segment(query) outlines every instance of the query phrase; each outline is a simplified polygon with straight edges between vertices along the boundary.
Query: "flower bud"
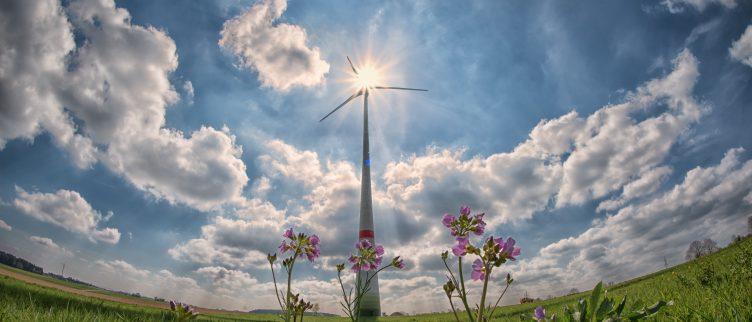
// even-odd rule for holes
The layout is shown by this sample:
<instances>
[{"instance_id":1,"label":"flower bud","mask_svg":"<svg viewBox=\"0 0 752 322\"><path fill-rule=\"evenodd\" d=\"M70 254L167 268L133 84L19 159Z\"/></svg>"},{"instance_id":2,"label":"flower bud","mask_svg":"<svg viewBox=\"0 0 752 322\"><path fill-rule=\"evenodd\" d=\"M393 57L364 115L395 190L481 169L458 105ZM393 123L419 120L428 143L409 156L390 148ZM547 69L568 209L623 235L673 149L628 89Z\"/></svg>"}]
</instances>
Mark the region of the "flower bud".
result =
<instances>
[{"instance_id":1,"label":"flower bud","mask_svg":"<svg viewBox=\"0 0 752 322\"><path fill-rule=\"evenodd\" d=\"M345 264L343 263L341 264L337 264L336 267L338 272L340 272L344 270L345 266Z\"/></svg>"},{"instance_id":2,"label":"flower bud","mask_svg":"<svg viewBox=\"0 0 752 322\"><path fill-rule=\"evenodd\" d=\"M267 257L267 258L270 264L274 264L272 263L276 262L277 257L276 253L272 254L268 254Z\"/></svg>"},{"instance_id":3,"label":"flower bud","mask_svg":"<svg viewBox=\"0 0 752 322\"><path fill-rule=\"evenodd\" d=\"M455 289L455 287L454 283L450 280L445 284L444 283L443 288L447 296L451 296Z\"/></svg>"},{"instance_id":4,"label":"flower bud","mask_svg":"<svg viewBox=\"0 0 752 322\"><path fill-rule=\"evenodd\" d=\"M444 261L445 260L448 258L448 251L444 251L441 255L441 257Z\"/></svg>"}]
</instances>

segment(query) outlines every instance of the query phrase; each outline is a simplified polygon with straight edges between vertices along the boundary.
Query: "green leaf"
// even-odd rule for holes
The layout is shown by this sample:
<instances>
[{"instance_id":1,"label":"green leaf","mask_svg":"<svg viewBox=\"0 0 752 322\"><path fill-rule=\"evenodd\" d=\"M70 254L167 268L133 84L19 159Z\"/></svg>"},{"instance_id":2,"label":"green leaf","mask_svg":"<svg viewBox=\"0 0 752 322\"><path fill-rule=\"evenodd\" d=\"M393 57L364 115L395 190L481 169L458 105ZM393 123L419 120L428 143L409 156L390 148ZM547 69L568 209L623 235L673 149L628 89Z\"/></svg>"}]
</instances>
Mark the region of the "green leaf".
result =
<instances>
[{"instance_id":1,"label":"green leaf","mask_svg":"<svg viewBox=\"0 0 752 322\"><path fill-rule=\"evenodd\" d=\"M630 321L636 321L655 314L662 308L666 306L670 306L673 305L673 301L666 302L661 300L649 307L633 313L629 318Z\"/></svg>"},{"instance_id":2,"label":"green leaf","mask_svg":"<svg viewBox=\"0 0 752 322\"><path fill-rule=\"evenodd\" d=\"M594 317L593 317L595 321L601 321L606 317L609 315L613 308L613 300L609 298L604 298L594 315Z\"/></svg>"},{"instance_id":3,"label":"green leaf","mask_svg":"<svg viewBox=\"0 0 752 322\"><path fill-rule=\"evenodd\" d=\"M587 310L588 308L587 303L584 298L579 301L579 321L582 322L586 322L588 319L588 314Z\"/></svg>"},{"instance_id":4,"label":"green leaf","mask_svg":"<svg viewBox=\"0 0 752 322\"><path fill-rule=\"evenodd\" d=\"M599 304L600 298L603 292L602 284L601 280L595 287L591 293L589 306L593 311L593 313L599 308ZM596 317L596 315L597 314L592 314L591 321L595 321Z\"/></svg>"},{"instance_id":5,"label":"green leaf","mask_svg":"<svg viewBox=\"0 0 752 322\"><path fill-rule=\"evenodd\" d=\"M617 318L620 318L623 311L626 305L626 302L627 296L625 295L620 303L614 311L613 313L614 313Z\"/></svg>"}]
</instances>

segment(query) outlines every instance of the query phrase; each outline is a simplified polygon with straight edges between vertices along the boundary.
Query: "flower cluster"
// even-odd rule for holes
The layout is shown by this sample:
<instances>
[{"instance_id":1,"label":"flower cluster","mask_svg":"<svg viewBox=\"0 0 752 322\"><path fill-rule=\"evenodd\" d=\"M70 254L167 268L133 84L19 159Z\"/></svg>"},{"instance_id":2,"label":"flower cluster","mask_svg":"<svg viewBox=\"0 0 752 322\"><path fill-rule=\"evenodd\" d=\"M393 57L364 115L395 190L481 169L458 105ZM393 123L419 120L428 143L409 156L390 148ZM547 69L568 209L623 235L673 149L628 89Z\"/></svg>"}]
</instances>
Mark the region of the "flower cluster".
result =
<instances>
[{"instance_id":1,"label":"flower cluster","mask_svg":"<svg viewBox=\"0 0 752 322\"><path fill-rule=\"evenodd\" d=\"M199 314L190 305L169 300L170 309L174 316L176 321L182 321L195 320Z\"/></svg>"},{"instance_id":2,"label":"flower cluster","mask_svg":"<svg viewBox=\"0 0 752 322\"><path fill-rule=\"evenodd\" d=\"M377 270L383 260L384 248L380 245L375 245L365 238L355 244L357 252L356 254L351 254L348 260L352 265L351 268L353 272Z\"/></svg>"},{"instance_id":3,"label":"flower cluster","mask_svg":"<svg viewBox=\"0 0 752 322\"><path fill-rule=\"evenodd\" d=\"M471 215L471 210L469 206L461 206L458 216L445 214L442 219L442 224L450 230L450 234L455 238L457 243L450 249L457 258L458 273L455 275L448 263L448 251L442 252L441 257L448 272L447 279L444 289L455 317L459 322L459 316L452 300L456 297L461 300L470 322L476 322L487 321L491 316L509 287L513 281L511 275L507 274L506 285L493 306L486 307L486 301L487 289L493 268L500 266L508 260L515 260L520 253L520 248L515 246L515 240L511 237L505 241L501 238L488 237L479 247L474 246L471 240L472 235L480 236L485 232L486 226L483 213ZM483 290L480 296L480 302L473 311L467 298L468 294L462 269L463 265L463 257L470 254L478 257L472 262L471 280L483 282Z\"/></svg>"},{"instance_id":4,"label":"flower cluster","mask_svg":"<svg viewBox=\"0 0 752 322\"><path fill-rule=\"evenodd\" d=\"M319 238L316 234L309 236L303 233L295 235L292 228L290 228L285 231L283 235L287 240L283 240L279 248L280 252L283 253L291 251L295 254L295 258L298 255L305 255L309 261L313 262L316 258L320 256Z\"/></svg>"},{"instance_id":5,"label":"flower cluster","mask_svg":"<svg viewBox=\"0 0 752 322\"><path fill-rule=\"evenodd\" d=\"M345 269L345 263L336 264L337 275L337 279L342 290L343 301L340 303L345 313L352 322L356 322L360 321L360 307L363 296L370 288L370 282L383 270L392 267L399 269L404 269L405 265L404 260L397 256L392 259L388 264L381 266L385 252L383 247L374 243L367 239L361 239L355 245L356 251L349 257L348 261L351 265L351 269L354 273L358 273L356 285L348 293L342 280L342 273Z\"/></svg>"},{"instance_id":6,"label":"flower cluster","mask_svg":"<svg viewBox=\"0 0 752 322\"><path fill-rule=\"evenodd\" d=\"M452 249L453 254L457 256L464 256L472 250L469 243L469 235L472 233L479 236L483 234L485 230L486 224L483 219L485 215L483 212L475 215L471 215L471 208L468 206L462 206L460 209L460 214L457 216L446 214L442 217L442 222L445 227L449 228L452 236L456 237L457 244Z\"/></svg>"},{"instance_id":7,"label":"flower cluster","mask_svg":"<svg viewBox=\"0 0 752 322\"><path fill-rule=\"evenodd\" d=\"M474 280L484 280L486 275L486 267L485 262L497 267L509 260L516 260L516 256L520 255L520 248L515 246L516 241L510 237L505 241L501 238L495 238L491 235L486 241L483 246L482 253L471 246L466 247L482 257L480 259L476 259L473 263L471 277Z\"/></svg>"},{"instance_id":8,"label":"flower cluster","mask_svg":"<svg viewBox=\"0 0 752 322\"><path fill-rule=\"evenodd\" d=\"M288 257L282 260L282 266L285 270L287 277L287 288L284 293L278 289L277 283L277 279L274 267L277 260L277 254L268 254L267 259L270 265L275 291L275 295L282 311L282 319L286 322L290 322L297 321L298 316L302 319L304 312L312 307L310 302L303 301L299 294L292 294L291 289L293 271L296 261L300 257L305 256L311 263L320 256L320 241L318 236L314 234L310 235L303 233L295 234L292 228L288 228L282 235L284 238L278 249L282 255L288 252L292 253Z\"/></svg>"}]
</instances>

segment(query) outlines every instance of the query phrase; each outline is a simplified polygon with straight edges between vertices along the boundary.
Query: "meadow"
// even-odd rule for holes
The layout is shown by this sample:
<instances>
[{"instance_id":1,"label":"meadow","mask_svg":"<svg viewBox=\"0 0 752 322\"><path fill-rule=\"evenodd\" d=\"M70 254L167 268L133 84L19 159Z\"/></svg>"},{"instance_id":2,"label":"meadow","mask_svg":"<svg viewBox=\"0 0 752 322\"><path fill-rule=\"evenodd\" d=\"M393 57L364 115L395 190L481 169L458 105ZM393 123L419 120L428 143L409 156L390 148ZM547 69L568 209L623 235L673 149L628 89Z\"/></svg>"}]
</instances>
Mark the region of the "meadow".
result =
<instances>
[{"instance_id":1,"label":"meadow","mask_svg":"<svg viewBox=\"0 0 752 322\"><path fill-rule=\"evenodd\" d=\"M673 267L607 287L608 296L619 300L626 295L628 307L634 309L649 305L660 299L673 300L675 304L665 308L651 320L668 321L752 321L752 242L752 238L747 237L713 254ZM7 276L0 276L0 321L169 321L173 318L169 310L121 303L92 298L26 283ZM491 321L520 321L520 314L532 312L535 307L543 306L547 312L561 314L563 305L571 305L588 296L589 291L537 302L501 307L494 315ZM199 314L198 321L280 321L277 316L269 314ZM451 312L400 317L384 317L379 320L398 322L417 321L454 321ZM304 321L346 321L347 318L306 316Z\"/></svg>"}]
</instances>

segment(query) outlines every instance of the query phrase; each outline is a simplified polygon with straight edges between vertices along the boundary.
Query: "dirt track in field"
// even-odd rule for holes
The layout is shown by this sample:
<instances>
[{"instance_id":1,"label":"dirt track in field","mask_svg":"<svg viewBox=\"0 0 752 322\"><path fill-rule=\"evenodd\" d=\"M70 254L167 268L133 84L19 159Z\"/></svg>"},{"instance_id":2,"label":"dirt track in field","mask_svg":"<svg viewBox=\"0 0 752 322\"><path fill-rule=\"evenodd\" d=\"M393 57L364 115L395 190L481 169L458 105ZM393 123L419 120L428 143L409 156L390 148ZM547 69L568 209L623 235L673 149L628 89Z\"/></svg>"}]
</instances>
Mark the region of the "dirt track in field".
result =
<instances>
[{"instance_id":1,"label":"dirt track in field","mask_svg":"<svg viewBox=\"0 0 752 322\"><path fill-rule=\"evenodd\" d=\"M109 295L101 293L97 291L77 289L38 278L19 273L0 267L0 275L7 276L27 283L58 290L83 296L121 303L164 309L169 309L169 304L165 302L160 302L143 299L123 297ZM195 307L199 313L210 314L236 314L242 312Z\"/></svg>"}]
</instances>

